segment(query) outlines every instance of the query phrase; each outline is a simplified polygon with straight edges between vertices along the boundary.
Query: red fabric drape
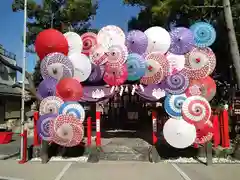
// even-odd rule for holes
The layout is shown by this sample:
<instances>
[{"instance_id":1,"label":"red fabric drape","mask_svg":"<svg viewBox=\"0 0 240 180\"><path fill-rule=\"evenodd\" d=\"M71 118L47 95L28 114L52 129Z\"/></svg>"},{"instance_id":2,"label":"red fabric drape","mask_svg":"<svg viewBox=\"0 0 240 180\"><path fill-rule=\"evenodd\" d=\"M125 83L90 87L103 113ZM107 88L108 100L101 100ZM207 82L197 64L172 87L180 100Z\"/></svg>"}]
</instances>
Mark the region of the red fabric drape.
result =
<instances>
[{"instance_id":1,"label":"red fabric drape","mask_svg":"<svg viewBox=\"0 0 240 180\"><path fill-rule=\"evenodd\" d=\"M229 123L228 112L225 108L222 113L223 123L223 134L224 142L223 147L228 148L230 147L229 130Z\"/></svg>"},{"instance_id":2,"label":"red fabric drape","mask_svg":"<svg viewBox=\"0 0 240 180\"><path fill-rule=\"evenodd\" d=\"M219 132L220 128L219 123L219 119L218 115L212 115L213 129L214 133L213 131L213 135L214 147L217 147L220 143L220 130Z\"/></svg>"}]
</instances>

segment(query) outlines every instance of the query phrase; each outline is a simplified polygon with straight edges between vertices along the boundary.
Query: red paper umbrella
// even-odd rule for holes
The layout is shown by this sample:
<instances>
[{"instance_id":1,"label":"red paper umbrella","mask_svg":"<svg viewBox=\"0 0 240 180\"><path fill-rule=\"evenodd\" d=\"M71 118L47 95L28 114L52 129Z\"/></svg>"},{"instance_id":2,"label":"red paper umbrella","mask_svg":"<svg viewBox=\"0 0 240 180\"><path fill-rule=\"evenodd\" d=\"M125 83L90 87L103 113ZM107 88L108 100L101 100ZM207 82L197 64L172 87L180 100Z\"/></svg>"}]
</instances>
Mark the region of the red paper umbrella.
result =
<instances>
[{"instance_id":1,"label":"red paper umbrella","mask_svg":"<svg viewBox=\"0 0 240 180\"><path fill-rule=\"evenodd\" d=\"M56 119L55 121L51 121L50 124L49 129L49 133L51 137L51 140L57 144L62 145L60 146L71 147L76 146L80 144L83 138L84 134L84 128L82 123L78 119L73 116L63 115L59 115Z\"/></svg>"},{"instance_id":2,"label":"red paper umbrella","mask_svg":"<svg viewBox=\"0 0 240 180\"><path fill-rule=\"evenodd\" d=\"M106 64L105 69L105 73L103 79L106 83L112 86L117 86L123 84L127 79L128 75L127 68L126 64L117 66L111 66L110 64Z\"/></svg>"},{"instance_id":3,"label":"red paper umbrella","mask_svg":"<svg viewBox=\"0 0 240 180\"><path fill-rule=\"evenodd\" d=\"M81 98L83 94L83 91L82 86L76 79L72 78L65 78L61 80L60 80L57 85L56 88L56 92L57 96L64 100L65 101L79 101Z\"/></svg>"},{"instance_id":4,"label":"red paper umbrella","mask_svg":"<svg viewBox=\"0 0 240 180\"><path fill-rule=\"evenodd\" d=\"M167 60L165 56L160 52L154 52L149 54L145 57L147 64L147 71L145 75L141 79L141 83L144 84L148 85L151 84L157 84L161 82L167 75L168 73L169 65Z\"/></svg>"},{"instance_id":5,"label":"red paper umbrella","mask_svg":"<svg viewBox=\"0 0 240 180\"><path fill-rule=\"evenodd\" d=\"M189 97L183 102L182 107L182 113L183 119L189 123L193 124L198 127L202 127L210 118L211 114L211 108L209 103L204 97L198 96L193 96Z\"/></svg>"},{"instance_id":6,"label":"red paper umbrella","mask_svg":"<svg viewBox=\"0 0 240 180\"><path fill-rule=\"evenodd\" d=\"M197 96L195 95L203 96L205 98L209 101L211 101L215 95L216 93L216 84L214 80L209 76L206 76L208 77L196 80L191 80L188 89L186 90L186 94L188 97L191 96Z\"/></svg>"},{"instance_id":7,"label":"red paper umbrella","mask_svg":"<svg viewBox=\"0 0 240 180\"><path fill-rule=\"evenodd\" d=\"M88 56L89 56L89 54L92 48L96 45L97 45L97 36L96 34L91 32L86 32L88 33L85 33L82 35L81 36L83 43L83 48L82 53Z\"/></svg>"},{"instance_id":8,"label":"red paper umbrella","mask_svg":"<svg viewBox=\"0 0 240 180\"><path fill-rule=\"evenodd\" d=\"M48 29L39 33L36 38L35 43L35 49L41 61L46 55L47 55L50 53L57 52L64 53L62 54L68 55L68 43L66 39L62 33L54 29Z\"/></svg>"},{"instance_id":9,"label":"red paper umbrella","mask_svg":"<svg viewBox=\"0 0 240 180\"><path fill-rule=\"evenodd\" d=\"M194 48L194 49L185 55L186 61L185 60L185 65L182 71L185 74L191 79L200 79L205 77L212 73L216 65L216 58L214 54L210 49L211 48Z\"/></svg>"},{"instance_id":10,"label":"red paper umbrella","mask_svg":"<svg viewBox=\"0 0 240 180\"><path fill-rule=\"evenodd\" d=\"M204 144L212 139L213 135L213 125L211 121L208 121L203 125L204 126L196 129L197 131L197 138L195 139L195 143L200 144Z\"/></svg>"}]
</instances>

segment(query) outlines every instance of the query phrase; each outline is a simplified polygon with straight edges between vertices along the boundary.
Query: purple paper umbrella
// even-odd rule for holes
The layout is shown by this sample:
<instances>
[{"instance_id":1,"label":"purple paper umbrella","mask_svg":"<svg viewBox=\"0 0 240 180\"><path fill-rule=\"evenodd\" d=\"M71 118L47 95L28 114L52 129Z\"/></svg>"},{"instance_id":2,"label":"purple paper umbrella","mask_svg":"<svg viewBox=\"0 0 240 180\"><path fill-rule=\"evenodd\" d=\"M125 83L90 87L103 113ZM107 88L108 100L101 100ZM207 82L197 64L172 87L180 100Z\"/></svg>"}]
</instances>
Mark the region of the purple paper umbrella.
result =
<instances>
[{"instance_id":1,"label":"purple paper umbrella","mask_svg":"<svg viewBox=\"0 0 240 180\"><path fill-rule=\"evenodd\" d=\"M101 81L103 77L104 73L104 66L96 65L92 64L92 70L90 75L88 79L89 82L95 83Z\"/></svg>"},{"instance_id":2,"label":"purple paper umbrella","mask_svg":"<svg viewBox=\"0 0 240 180\"><path fill-rule=\"evenodd\" d=\"M162 87L162 84L152 84L147 86L146 87L145 85L143 89L139 88L137 89L136 93L141 97L149 101L157 101L162 98L165 97L165 92Z\"/></svg>"},{"instance_id":3,"label":"purple paper umbrella","mask_svg":"<svg viewBox=\"0 0 240 180\"><path fill-rule=\"evenodd\" d=\"M179 72L180 73L177 73L173 75L167 77L164 82L165 82L164 89L167 92L171 94L177 95L175 94L181 94L185 92L189 85L189 78L183 74Z\"/></svg>"},{"instance_id":4,"label":"purple paper umbrella","mask_svg":"<svg viewBox=\"0 0 240 180\"><path fill-rule=\"evenodd\" d=\"M45 98L49 96L54 96L56 91L57 80L52 78L47 78L45 79L39 84L37 92L38 97L41 99Z\"/></svg>"},{"instance_id":5,"label":"purple paper umbrella","mask_svg":"<svg viewBox=\"0 0 240 180\"><path fill-rule=\"evenodd\" d=\"M44 140L49 141L51 140L49 129L50 122L55 120L56 119L58 115L56 114L47 114L40 116L40 117L37 122L37 132L40 137Z\"/></svg>"},{"instance_id":6,"label":"purple paper umbrella","mask_svg":"<svg viewBox=\"0 0 240 180\"><path fill-rule=\"evenodd\" d=\"M171 40L171 45L169 51L174 54L182 55L190 51L194 46L194 36L191 30L187 28L183 27L178 27L174 29L170 32Z\"/></svg>"},{"instance_id":7,"label":"purple paper umbrella","mask_svg":"<svg viewBox=\"0 0 240 180\"><path fill-rule=\"evenodd\" d=\"M85 97L89 97L93 98L98 99L104 98L105 96L109 96L114 93L111 91L111 87L99 86L85 86L83 89L84 98Z\"/></svg>"},{"instance_id":8,"label":"purple paper umbrella","mask_svg":"<svg viewBox=\"0 0 240 180\"><path fill-rule=\"evenodd\" d=\"M109 98L115 94L115 91L112 92L111 89L111 87L99 86L84 86L83 89L83 98L82 96L81 101L90 102L96 102L101 101L105 99Z\"/></svg>"},{"instance_id":9,"label":"purple paper umbrella","mask_svg":"<svg viewBox=\"0 0 240 180\"><path fill-rule=\"evenodd\" d=\"M146 51L148 44L148 39L146 35L146 34L141 31L137 30L131 30L133 31L129 31L128 35L127 33L126 41L126 45L128 49L129 53L136 53L141 55L142 54Z\"/></svg>"}]
</instances>

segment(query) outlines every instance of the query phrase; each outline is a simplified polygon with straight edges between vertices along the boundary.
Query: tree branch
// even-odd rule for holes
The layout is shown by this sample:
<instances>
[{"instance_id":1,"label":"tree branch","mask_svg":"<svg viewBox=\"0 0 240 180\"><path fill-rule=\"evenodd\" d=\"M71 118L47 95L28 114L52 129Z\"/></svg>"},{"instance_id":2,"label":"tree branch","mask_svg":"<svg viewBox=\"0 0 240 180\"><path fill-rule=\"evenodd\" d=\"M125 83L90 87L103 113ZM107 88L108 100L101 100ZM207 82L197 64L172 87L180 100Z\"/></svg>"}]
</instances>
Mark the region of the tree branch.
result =
<instances>
[{"instance_id":1,"label":"tree branch","mask_svg":"<svg viewBox=\"0 0 240 180\"><path fill-rule=\"evenodd\" d=\"M32 77L32 75L26 71L25 70L26 79L28 80L29 84L29 91L33 96L37 98L36 87L35 89L34 83ZM0 57L0 62L4 65L12 69L21 73L23 72L22 68L16 65L14 65L10 63L1 56Z\"/></svg>"},{"instance_id":2,"label":"tree branch","mask_svg":"<svg viewBox=\"0 0 240 180\"><path fill-rule=\"evenodd\" d=\"M224 6L219 6L212 5L208 6L192 6L192 8L224 8Z\"/></svg>"}]
</instances>

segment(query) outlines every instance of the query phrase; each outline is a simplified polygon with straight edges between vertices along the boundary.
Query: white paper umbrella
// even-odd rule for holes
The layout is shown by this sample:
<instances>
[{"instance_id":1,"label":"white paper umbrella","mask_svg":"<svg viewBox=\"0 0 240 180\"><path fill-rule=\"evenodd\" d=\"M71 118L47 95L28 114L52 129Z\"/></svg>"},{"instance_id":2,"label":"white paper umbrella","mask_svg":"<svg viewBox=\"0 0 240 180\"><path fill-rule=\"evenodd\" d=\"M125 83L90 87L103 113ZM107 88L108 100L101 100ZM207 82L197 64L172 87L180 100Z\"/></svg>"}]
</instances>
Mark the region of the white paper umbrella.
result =
<instances>
[{"instance_id":1,"label":"white paper umbrella","mask_svg":"<svg viewBox=\"0 0 240 180\"><path fill-rule=\"evenodd\" d=\"M183 69L185 64L185 56L183 55L178 55L170 53L167 53L166 56L167 59L169 64L169 69L168 73L170 73L167 75L171 75L175 74Z\"/></svg>"},{"instance_id":2,"label":"white paper umbrella","mask_svg":"<svg viewBox=\"0 0 240 180\"><path fill-rule=\"evenodd\" d=\"M175 119L171 118L167 120L167 121L164 125L163 129L163 133L164 137L168 143L172 146L176 148L183 149L188 147L192 145L194 142L196 138L196 129L194 125L190 124L185 121L181 119Z\"/></svg>"},{"instance_id":3,"label":"white paper umbrella","mask_svg":"<svg viewBox=\"0 0 240 180\"><path fill-rule=\"evenodd\" d=\"M168 50L170 48L171 42L170 33L169 35L168 31L163 28L158 26L153 26L155 27L148 28L144 33L147 35L148 39L148 44L147 51L148 53L155 52L162 52L160 53L165 54Z\"/></svg>"},{"instance_id":4,"label":"white paper umbrella","mask_svg":"<svg viewBox=\"0 0 240 180\"><path fill-rule=\"evenodd\" d=\"M69 50L68 55L78 52L81 52L83 47L83 43L81 38L80 35L76 34L78 33L72 32L68 32L64 34L64 35L68 42Z\"/></svg>"},{"instance_id":5,"label":"white paper umbrella","mask_svg":"<svg viewBox=\"0 0 240 180\"><path fill-rule=\"evenodd\" d=\"M97 35L97 42L103 46L103 47L108 48L114 45L123 45L125 44L125 40L126 38L124 33L121 28L118 27L113 25L110 25L106 26L101 29L100 30Z\"/></svg>"},{"instance_id":6,"label":"white paper umbrella","mask_svg":"<svg viewBox=\"0 0 240 180\"><path fill-rule=\"evenodd\" d=\"M75 78L80 82L86 81L89 76L90 76L91 72L91 62L89 58L86 55L79 52L72 54L69 57L69 58L73 64L74 68L74 78Z\"/></svg>"}]
</instances>

